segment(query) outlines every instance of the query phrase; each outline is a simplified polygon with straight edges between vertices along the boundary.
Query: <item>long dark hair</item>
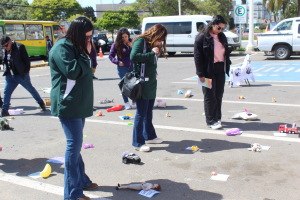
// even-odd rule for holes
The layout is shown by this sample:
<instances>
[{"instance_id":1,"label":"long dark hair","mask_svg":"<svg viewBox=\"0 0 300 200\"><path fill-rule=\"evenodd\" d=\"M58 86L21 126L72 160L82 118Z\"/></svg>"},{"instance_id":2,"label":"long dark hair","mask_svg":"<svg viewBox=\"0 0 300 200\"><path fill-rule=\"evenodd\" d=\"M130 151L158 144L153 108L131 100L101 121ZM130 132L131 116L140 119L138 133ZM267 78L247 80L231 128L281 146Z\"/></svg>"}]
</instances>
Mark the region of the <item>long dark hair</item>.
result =
<instances>
[{"instance_id":1,"label":"long dark hair","mask_svg":"<svg viewBox=\"0 0 300 200\"><path fill-rule=\"evenodd\" d=\"M142 34L133 39L133 43L137 38L141 38L145 39L152 49L153 48L156 46L154 45L156 41L163 41L162 45L159 46L159 52L163 51L164 54L163 54L166 59L166 52L167 54L166 47L166 38L168 33L167 29L164 25L160 24L157 24L151 27L146 31Z\"/></svg>"},{"instance_id":2,"label":"long dark hair","mask_svg":"<svg viewBox=\"0 0 300 200\"><path fill-rule=\"evenodd\" d=\"M123 27L121 28L120 28L117 34L117 37L115 42L114 43L117 50L117 53L120 58L122 58L124 54L123 50L124 44L122 39L122 35L125 34L129 35L128 36L128 38L130 38L130 34L127 28Z\"/></svg>"},{"instance_id":3,"label":"long dark hair","mask_svg":"<svg viewBox=\"0 0 300 200\"><path fill-rule=\"evenodd\" d=\"M208 23L202 30L198 35L197 37L201 35L207 35L212 29L213 25L219 25L221 23L226 24L226 22L224 18L220 15L215 15L209 23L208 21ZM227 42L226 37L224 38L222 37L221 39L220 34L218 34L218 37L220 41L223 45L224 47Z\"/></svg>"},{"instance_id":4,"label":"long dark hair","mask_svg":"<svg viewBox=\"0 0 300 200\"><path fill-rule=\"evenodd\" d=\"M77 50L82 54L84 54L89 55L88 51L86 47L86 33L90 31L93 31L93 26L90 20L85 17L79 17L72 21L72 22L68 30L67 31L66 36L63 37L66 38L77 48Z\"/></svg>"}]
</instances>

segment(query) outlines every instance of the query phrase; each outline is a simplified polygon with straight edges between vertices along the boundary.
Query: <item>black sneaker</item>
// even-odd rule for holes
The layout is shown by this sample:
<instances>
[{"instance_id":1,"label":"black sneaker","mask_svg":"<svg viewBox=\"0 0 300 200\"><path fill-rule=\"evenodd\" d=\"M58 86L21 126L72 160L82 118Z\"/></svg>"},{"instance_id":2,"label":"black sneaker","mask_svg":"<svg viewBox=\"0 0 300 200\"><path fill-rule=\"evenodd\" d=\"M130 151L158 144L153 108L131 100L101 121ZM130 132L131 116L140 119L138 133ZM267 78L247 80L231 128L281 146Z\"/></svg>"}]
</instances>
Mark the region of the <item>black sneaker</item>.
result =
<instances>
[{"instance_id":1,"label":"black sneaker","mask_svg":"<svg viewBox=\"0 0 300 200\"><path fill-rule=\"evenodd\" d=\"M42 111L46 111L46 107L44 103L45 102L41 102L40 104L39 102L40 108L41 106Z\"/></svg>"},{"instance_id":2,"label":"black sneaker","mask_svg":"<svg viewBox=\"0 0 300 200\"><path fill-rule=\"evenodd\" d=\"M1 111L1 117L9 116L9 112L7 110L3 109Z\"/></svg>"},{"instance_id":3,"label":"black sneaker","mask_svg":"<svg viewBox=\"0 0 300 200\"><path fill-rule=\"evenodd\" d=\"M99 80L98 79L98 78L93 75L93 79Z\"/></svg>"}]
</instances>

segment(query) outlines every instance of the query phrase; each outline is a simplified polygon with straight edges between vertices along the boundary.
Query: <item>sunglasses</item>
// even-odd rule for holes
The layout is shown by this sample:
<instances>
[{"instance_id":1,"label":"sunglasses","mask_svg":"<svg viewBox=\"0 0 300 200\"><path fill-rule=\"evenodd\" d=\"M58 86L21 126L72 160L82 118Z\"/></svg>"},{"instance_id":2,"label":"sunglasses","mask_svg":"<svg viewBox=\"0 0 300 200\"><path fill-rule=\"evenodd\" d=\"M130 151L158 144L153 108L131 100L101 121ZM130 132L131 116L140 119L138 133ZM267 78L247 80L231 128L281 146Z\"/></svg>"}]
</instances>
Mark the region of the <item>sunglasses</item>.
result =
<instances>
[{"instance_id":1,"label":"sunglasses","mask_svg":"<svg viewBox=\"0 0 300 200\"><path fill-rule=\"evenodd\" d=\"M225 29L217 25L216 26L218 30L223 30Z\"/></svg>"},{"instance_id":2,"label":"sunglasses","mask_svg":"<svg viewBox=\"0 0 300 200\"><path fill-rule=\"evenodd\" d=\"M4 48L8 47L9 44L8 43L5 45L3 45Z\"/></svg>"},{"instance_id":3,"label":"sunglasses","mask_svg":"<svg viewBox=\"0 0 300 200\"><path fill-rule=\"evenodd\" d=\"M86 36L86 40L92 39L93 35L89 35L91 36Z\"/></svg>"},{"instance_id":4,"label":"sunglasses","mask_svg":"<svg viewBox=\"0 0 300 200\"><path fill-rule=\"evenodd\" d=\"M126 28L122 28L119 30L122 34L128 31L128 29Z\"/></svg>"}]
</instances>

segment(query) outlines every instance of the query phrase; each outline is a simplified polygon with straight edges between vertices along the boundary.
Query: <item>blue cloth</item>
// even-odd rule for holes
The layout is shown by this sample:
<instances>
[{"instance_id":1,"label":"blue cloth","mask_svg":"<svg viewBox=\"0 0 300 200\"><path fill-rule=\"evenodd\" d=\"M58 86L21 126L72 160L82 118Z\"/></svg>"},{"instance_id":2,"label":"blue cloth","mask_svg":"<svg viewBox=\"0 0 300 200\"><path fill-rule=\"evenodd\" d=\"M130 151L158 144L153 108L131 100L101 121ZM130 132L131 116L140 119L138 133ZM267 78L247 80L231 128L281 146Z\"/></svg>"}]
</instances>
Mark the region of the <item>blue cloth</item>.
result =
<instances>
[{"instance_id":1,"label":"blue cloth","mask_svg":"<svg viewBox=\"0 0 300 200\"><path fill-rule=\"evenodd\" d=\"M64 183L64 200L76 200L84 196L82 187L83 188L90 186L92 183L88 176L85 173L85 167L80 152L82 147L83 139L83 130L85 122L85 118L75 118L59 117L61 124L67 140L67 145L65 155L65 160Z\"/></svg>"},{"instance_id":2,"label":"blue cloth","mask_svg":"<svg viewBox=\"0 0 300 200\"><path fill-rule=\"evenodd\" d=\"M153 113L153 108L155 100L156 99L147 99L145 100L140 100L136 101L136 113L134 121L133 134L133 140L132 145L135 147L139 147L145 144L145 140L151 140L157 138L157 136L154 127L152 123Z\"/></svg>"},{"instance_id":3,"label":"blue cloth","mask_svg":"<svg viewBox=\"0 0 300 200\"><path fill-rule=\"evenodd\" d=\"M38 104L39 103L43 103L43 101L40 96L38 92L36 90L32 85L30 79L29 73L28 73L24 75L24 80L22 79L20 75L13 75L7 74L5 77L5 86L4 91L3 104L2 108L7 111L8 111L12 94L16 87L20 84L31 94Z\"/></svg>"},{"instance_id":4,"label":"blue cloth","mask_svg":"<svg viewBox=\"0 0 300 200\"><path fill-rule=\"evenodd\" d=\"M134 68L129 68L125 66L119 66L119 64L117 68L118 70L118 74L120 78L120 80L123 78L128 71L132 71L133 69ZM129 102L128 97L126 95L122 94L122 95L124 102L125 103ZM132 102L135 103L135 101Z\"/></svg>"}]
</instances>

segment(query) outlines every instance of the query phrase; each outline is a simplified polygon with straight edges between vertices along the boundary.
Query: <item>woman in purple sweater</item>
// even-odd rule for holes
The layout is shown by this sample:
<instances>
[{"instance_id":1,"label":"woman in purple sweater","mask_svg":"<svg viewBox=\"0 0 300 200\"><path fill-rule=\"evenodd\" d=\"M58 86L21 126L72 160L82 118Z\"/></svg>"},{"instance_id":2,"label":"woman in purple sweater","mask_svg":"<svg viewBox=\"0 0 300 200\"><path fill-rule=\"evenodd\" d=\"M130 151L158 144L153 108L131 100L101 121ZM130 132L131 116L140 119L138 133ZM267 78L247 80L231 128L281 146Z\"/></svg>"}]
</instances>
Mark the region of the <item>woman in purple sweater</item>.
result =
<instances>
[{"instance_id":1,"label":"woman in purple sweater","mask_svg":"<svg viewBox=\"0 0 300 200\"><path fill-rule=\"evenodd\" d=\"M118 74L121 80L124 76L125 76L126 72L134 70L133 69L133 64L131 60L130 59L130 55L132 47L132 40L130 36L129 32L127 28L122 28L118 31L116 41L112 44L111 49L109 54L109 58L111 62L117 65L118 73ZM123 99L125 104L125 109L127 109L136 108L136 104L134 100L131 106L128 99L128 97L122 94Z\"/></svg>"}]
</instances>

